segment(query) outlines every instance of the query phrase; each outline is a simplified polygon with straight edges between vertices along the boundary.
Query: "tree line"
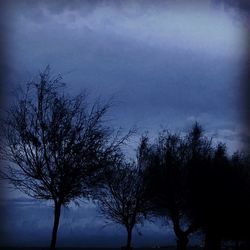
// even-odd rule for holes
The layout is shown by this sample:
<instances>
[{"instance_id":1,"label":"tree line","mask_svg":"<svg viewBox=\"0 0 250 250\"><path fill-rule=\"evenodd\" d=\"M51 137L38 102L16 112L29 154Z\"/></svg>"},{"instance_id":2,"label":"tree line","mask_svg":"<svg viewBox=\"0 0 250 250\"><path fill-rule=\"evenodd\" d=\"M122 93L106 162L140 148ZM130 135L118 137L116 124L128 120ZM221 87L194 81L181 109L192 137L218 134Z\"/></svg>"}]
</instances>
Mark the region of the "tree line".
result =
<instances>
[{"instance_id":1,"label":"tree line","mask_svg":"<svg viewBox=\"0 0 250 250\"><path fill-rule=\"evenodd\" d=\"M207 136L200 124L194 123L191 129L184 135L167 131L160 132L156 139L152 140L146 135L141 136L136 153L136 159L129 161L121 148L133 134L132 130L125 134L111 127L105 118L111 104L103 104L99 100L90 105L86 94L80 94L72 97L66 93L60 76L52 77L48 68L33 81L26 84L26 88L15 98L1 121L2 128L1 143L1 159L4 166L1 171L1 178L6 180L15 187L33 198L53 201L54 211L54 221L50 246L51 250L56 247L57 233L59 225L61 208L78 199L90 199L97 204L101 213L108 219L123 226L127 233L127 240L126 249L131 249L132 243L132 233L135 226L150 218L167 218L170 222L176 237L176 245L178 250L185 250L193 233L201 231L204 236L204 250L220 250L222 241L232 241L238 249L244 247L249 248L250 237L249 233L250 219L250 182L249 157L247 153L239 152L229 155L225 143L214 144L211 138Z\"/></svg>"}]
</instances>

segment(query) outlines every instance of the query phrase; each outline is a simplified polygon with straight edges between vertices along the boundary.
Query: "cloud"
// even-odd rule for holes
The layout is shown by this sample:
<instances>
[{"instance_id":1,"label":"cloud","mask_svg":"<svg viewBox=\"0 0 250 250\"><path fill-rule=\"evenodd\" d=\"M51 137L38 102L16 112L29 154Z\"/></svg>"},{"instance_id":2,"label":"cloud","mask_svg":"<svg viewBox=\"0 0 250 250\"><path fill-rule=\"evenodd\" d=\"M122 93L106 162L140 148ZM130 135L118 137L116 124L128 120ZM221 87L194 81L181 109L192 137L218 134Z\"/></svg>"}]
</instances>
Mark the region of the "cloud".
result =
<instances>
[{"instance_id":1,"label":"cloud","mask_svg":"<svg viewBox=\"0 0 250 250\"><path fill-rule=\"evenodd\" d=\"M243 12L245 14L249 14L250 8L250 4L248 0L229 0L231 1L227 0L212 0L213 3L218 4L223 4L225 7L232 8L239 11Z\"/></svg>"},{"instance_id":2,"label":"cloud","mask_svg":"<svg viewBox=\"0 0 250 250\"><path fill-rule=\"evenodd\" d=\"M237 26L225 12L221 11L212 10L208 7L190 7L173 4L169 1L165 1L165 5L163 6L164 1L159 4L144 4L134 1L128 1L125 5L125 1L95 1L91 2L65 1L20 1L20 5L13 5L12 8L7 8L18 23L25 22L26 29L30 27L36 29L42 27L44 31L38 30L42 33L48 31L55 26L62 27L74 34L78 32L84 32L84 28L87 28L93 32L102 33L107 33L112 36L116 35L143 44L160 47L161 50L171 45L188 49L193 48L202 50L203 52L212 50L217 53L221 53L228 54L233 53L234 49L242 46L237 46L241 39L241 30ZM88 6L92 6L92 11L84 10L91 8ZM206 35L210 33L209 40ZM235 53L240 53L238 49Z\"/></svg>"},{"instance_id":3,"label":"cloud","mask_svg":"<svg viewBox=\"0 0 250 250\"><path fill-rule=\"evenodd\" d=\"M10 5L8 12L13 18L9 26L8 43L7 49L8 55L7 66L8 84L15 82L22 83L31 78L41 69L50 63L54 72L58 72L63 74L71 92L76 93L86 88L96 95L107 97L115 95L118 103L109 114L115 118L117 126L130 127L136 125L143 130L155 130L162 126L176 127L182 128L186 126L184 122L190 115L199 118L201 123L231 124L231 121L239 121L241 110L239 102L241 98L241 90L240 81L244 59L244 27L239 23L234 21L224 11L192 6L185 10L178 5L172 5L166 2L154 5L130 0L126 5L123 1L114 2L104 1L89 2L67 1L21 1Z\"/></svg>"}]
</instances>

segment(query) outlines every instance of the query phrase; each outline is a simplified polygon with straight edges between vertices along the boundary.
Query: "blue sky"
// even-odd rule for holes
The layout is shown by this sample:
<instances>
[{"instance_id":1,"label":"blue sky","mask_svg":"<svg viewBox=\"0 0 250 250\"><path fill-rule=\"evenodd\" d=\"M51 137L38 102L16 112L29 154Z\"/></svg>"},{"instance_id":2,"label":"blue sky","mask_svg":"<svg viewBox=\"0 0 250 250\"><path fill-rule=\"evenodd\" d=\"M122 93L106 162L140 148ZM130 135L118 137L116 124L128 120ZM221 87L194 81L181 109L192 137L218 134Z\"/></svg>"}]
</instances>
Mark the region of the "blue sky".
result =
<instances>
[{"instance_id":1,"label":"blue sky","mask_svg":"<svg viewBox=\"0 0 250 250\"><path fill-rule=\"evenodd\" d=\"M242 147L249 137L243 126L244 110L242 106L242 77L246 53L245 35L246 29L243 18L236 10L212 4L208 0L199 5L196 1L188 5L178 0L174 5L169 1L159 1L157 5L149 1L116 1L37 1L21 1L6 3L4 14L6 35L5 55L6 81L5 95L9 96L14 86L22 84L31 79L49 63L54 73L62 74L70 92L75 95L86 88L92 98L100 95L104 100L114 96L115 104L109 114L115 126L120 126L127 130L135 125L140 133L147 131L153 136L162 128L178 131L186 131L195 120L199 121L213 140L227 142L230 152ZM52 219L52 207L47 203L30 201L17 192L9 192L6 188L5 196L1 203L8 216L8 222L2 230L2 234L7 235L1 244L18 244L33 245L35 241L42 245L49 242ZM72 206L63 212L59 233L59 244L64 245L68 242L78 245L96 245L97 240L107 247L116 232L116 240L111 243L120 245L124 236L122 229L113 225L103 228L104 220L99 217L95 207L90 203L77 207ZM135 244L140 245L146 243L150 245L166 244L174 239L171 230L160 224L147 223L142 230L143 236L135 236ZM131 154L137 141L135 136L128 146Z\"/></svg>"}]
</instances>

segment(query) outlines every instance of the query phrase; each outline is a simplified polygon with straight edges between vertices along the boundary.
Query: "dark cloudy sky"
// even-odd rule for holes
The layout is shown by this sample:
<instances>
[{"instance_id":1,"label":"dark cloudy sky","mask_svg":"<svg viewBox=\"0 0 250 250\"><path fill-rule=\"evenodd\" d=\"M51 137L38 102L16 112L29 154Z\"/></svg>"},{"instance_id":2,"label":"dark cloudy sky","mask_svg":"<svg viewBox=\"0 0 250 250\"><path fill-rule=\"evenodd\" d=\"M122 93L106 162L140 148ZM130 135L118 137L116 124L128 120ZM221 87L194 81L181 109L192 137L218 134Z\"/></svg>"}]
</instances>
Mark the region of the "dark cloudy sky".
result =
<instances>
[{"instance_id":1,"label":"dark cloudy sky","mask_svg":"<svg viewBox=\"0 0 250 250\"><path fill-rule=\"evenodd\" d=\"M31 79L41 70L50 64L54 73L62 73L70 93L75 94L86 88L92 97L100 96L105 99L114 97L115 105L110 112L114 124L125 129L136 126L141 133L148 131L153 137L161 127L183 132L196 120L202 124L209 135L214 137L214 141L222 141L228 144L230 152L242 147L248 136L244 131L242 123L244 112L241 103L243 96L242 86L243 72L246 55L246 22L238 10L224 5L218 5L205 0L202 5L193 0L186 4L179 0L173 4L169 1L137 1L20 1L6 2L2 16L4 23L4 54L6 59L3 64L6 73L5 96L9 95L16 84L22 84ZM49 204L28 200L16 192L6 191L1 204L8 220L1 230L5 237L0 244L29 245L46 245L49 241L52 222L52 208ZM89 203L77 207L73 206L64 210L59 231L59 246L67 244L97 246L121 245L125 237L123 229L112 224L103 228L105 222L98 214L93 204ZM173 235L167 227L160 224L146 223L142 230L142 237L135 232L135 245L167 244L173 240ZM129 147L134 148L136 137Z\"/></svg>"}]
</instances>

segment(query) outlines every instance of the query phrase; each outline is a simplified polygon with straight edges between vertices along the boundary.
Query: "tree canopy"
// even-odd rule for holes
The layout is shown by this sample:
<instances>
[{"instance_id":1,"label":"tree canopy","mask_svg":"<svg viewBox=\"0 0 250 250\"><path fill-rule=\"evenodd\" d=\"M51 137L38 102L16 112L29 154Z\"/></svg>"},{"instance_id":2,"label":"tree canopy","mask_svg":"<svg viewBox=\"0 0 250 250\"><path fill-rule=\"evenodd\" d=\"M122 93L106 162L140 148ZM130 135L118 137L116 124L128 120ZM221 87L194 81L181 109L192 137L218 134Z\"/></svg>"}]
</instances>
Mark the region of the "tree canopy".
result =
<instances>
[{"instance_id":1,"label":"tree canopy","mask_svg":"<svg viewBox=\"0 0 250 250\"><path fill-rule=\"evenodd\" d=\"M72 97L63 92L62 78L60 76L52 78L48 67L44 72L41 73L36 81L27 83L26 88L19 97L16 98L2 121L2 131L1 158L6 161L6 166L1 173L2 177L6 179L16 188L30 196L39 199L50 200L54 201L55 213L54 227L52 237L51 247L54 248L56 243L56 234L59 222L61 205L66 205L73 200L83 197L88 197L96 186L100 183L102 174L105 167L112 163L116 156L120 154L120 146L130 135L120 136L119 131L114 134L114 130L106 124L104 118L110 106L109 104L102 105L97 101L92 105L88 104L87 95L82 94Z\"/></svg>"}]
</instances>

